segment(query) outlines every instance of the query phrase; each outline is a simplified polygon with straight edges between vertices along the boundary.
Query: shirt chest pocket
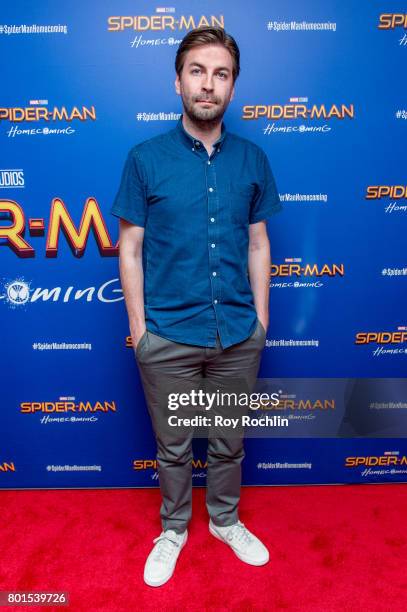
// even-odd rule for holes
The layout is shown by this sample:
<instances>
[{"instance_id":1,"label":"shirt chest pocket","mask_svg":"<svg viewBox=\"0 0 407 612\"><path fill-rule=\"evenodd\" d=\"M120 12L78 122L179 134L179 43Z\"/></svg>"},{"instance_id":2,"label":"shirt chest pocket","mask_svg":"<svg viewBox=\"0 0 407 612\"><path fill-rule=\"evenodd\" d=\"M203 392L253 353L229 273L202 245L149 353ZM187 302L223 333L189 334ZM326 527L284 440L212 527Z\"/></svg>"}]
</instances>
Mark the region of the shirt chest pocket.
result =
<instances>
[{"instance_id":1,"label":"shirt chest pocket","mask_svg":"<svg viewBox=\"0 0 407 612\"><path fill-rule=\"evenodd\" d=\"M255 185L245 182L240 182L234 181L229 183L228 190L228 202L230 217L232 222L239 225L248 225L251 206L255 191Z\"/></svg>"}]
</instances>

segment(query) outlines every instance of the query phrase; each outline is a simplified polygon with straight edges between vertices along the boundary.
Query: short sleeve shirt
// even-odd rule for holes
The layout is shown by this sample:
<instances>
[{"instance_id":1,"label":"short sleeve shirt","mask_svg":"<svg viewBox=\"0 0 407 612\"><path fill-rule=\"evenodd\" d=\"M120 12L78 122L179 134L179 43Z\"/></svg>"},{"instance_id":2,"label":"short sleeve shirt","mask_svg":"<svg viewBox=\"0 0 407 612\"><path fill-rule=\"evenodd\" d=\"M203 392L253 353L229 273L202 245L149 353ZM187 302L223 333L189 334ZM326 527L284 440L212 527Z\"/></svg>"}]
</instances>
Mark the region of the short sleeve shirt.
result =
<instances>
[{"instance_id":1,"label":"short sleeve shirt","mask_svg":"<svg viewBox=\"0 0 407 612\"><path fill-rule=\"evenodd\" d=\"M282 209L273 174L267 156L258 145L227 130L223 121L220 138L214 143L210 156L201 141L188 133L183 126L182 115L172 130L136 145L130 149L125 162L119 188L111 209L112 214L145 229L143 244L144 300L146 327L151 332L173 341L205 347L215 347L218 334L223 348L242 342L252 334L257 324L257 316L248 271L249 225L269 218Z\"/></svg>"}]
</instances>

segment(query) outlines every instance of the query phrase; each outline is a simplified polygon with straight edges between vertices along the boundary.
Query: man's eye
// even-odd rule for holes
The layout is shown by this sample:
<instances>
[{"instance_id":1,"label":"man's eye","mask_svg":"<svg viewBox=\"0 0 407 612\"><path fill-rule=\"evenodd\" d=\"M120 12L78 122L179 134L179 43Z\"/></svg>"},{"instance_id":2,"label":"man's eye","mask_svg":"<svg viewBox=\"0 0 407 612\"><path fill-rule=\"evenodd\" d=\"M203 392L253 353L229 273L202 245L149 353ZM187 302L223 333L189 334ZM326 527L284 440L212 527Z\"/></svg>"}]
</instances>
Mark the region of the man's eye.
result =
<instances>
[{"instance_id":1,"label":"man's eye","mask_svg":"<svg viewBox=\"0 0 407 612\"><path fill-rule=\"evenodd\" d=\"M226 73L222 72L220 73L218 73L221 78L226 78L227 74L226 76Z\"/></svg>"},{"instance_id":2,"label":"man's eye","mask_svg":"<svg viewBox=\"0 0 407 612\"><path fill-rule=\"evenodd\" d=\"M198 72L201 71L197 68L193 69L192 68L192 73Z\"/></svg>"}]
</instances>

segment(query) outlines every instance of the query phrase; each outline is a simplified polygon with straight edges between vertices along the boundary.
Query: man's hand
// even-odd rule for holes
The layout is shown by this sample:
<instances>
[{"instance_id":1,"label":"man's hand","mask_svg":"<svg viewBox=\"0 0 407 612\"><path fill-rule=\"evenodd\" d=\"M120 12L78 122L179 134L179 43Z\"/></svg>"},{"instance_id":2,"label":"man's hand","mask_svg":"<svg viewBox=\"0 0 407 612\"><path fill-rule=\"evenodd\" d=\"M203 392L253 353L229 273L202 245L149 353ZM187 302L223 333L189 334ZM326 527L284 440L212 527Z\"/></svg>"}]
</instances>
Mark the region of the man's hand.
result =
<instances>
[{"instance_id":1,"label":"man's hand","mask_svg":"<svg viewBox=\"0 0 407 612\"><path fill-rule=\"evenodd\" d=\"M146 326L145 323L143 327L135 326L137 325L130 326L130 331L132 339L133 347L135 349L136 349L139 342L146 330Z\"/></svg>"},{"instance_id":2,"label":"man's hand","mask_svg":"<svg viewBox=\"0 0 407 612\"><path fill-rule=\"evenodd\" d=\"M267 332L269 321L268 315L267 317L261 316L258 315L258 318L261 324L266 332L267 334Z\"/></svg>"}]
</instances>

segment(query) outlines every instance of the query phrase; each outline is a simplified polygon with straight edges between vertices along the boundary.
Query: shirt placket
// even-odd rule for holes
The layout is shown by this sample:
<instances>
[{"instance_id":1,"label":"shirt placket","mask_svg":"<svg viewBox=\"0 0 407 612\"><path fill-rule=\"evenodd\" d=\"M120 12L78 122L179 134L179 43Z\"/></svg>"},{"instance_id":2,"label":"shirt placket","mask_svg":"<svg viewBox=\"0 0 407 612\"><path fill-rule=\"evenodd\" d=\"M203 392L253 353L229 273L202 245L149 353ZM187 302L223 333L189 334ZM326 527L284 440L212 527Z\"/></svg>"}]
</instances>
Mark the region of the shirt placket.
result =
<instances>
[{"instance_id":1,"label":"shirt placket","mask_svg":"<svg viewBox=\"0 0 407 612\"><path fill-rule=\"evenodd\" d=\"M219 153L221 145L219 140L216 142L211 155L209 156L203 144L195 139L192 150L201 157L205 166L206 191L208 207L207 208L208 240L209 266L209 275L211 287L211 297L215 315L214 326L208 329L208 339L207 346L211 347L216 345L217 330L221 328L221 322L218 316L217 307L221 300L221 286L219 237L219 198L217 189L216 172L216 162L215 157Z\"/></svg>"}]
</instances>

